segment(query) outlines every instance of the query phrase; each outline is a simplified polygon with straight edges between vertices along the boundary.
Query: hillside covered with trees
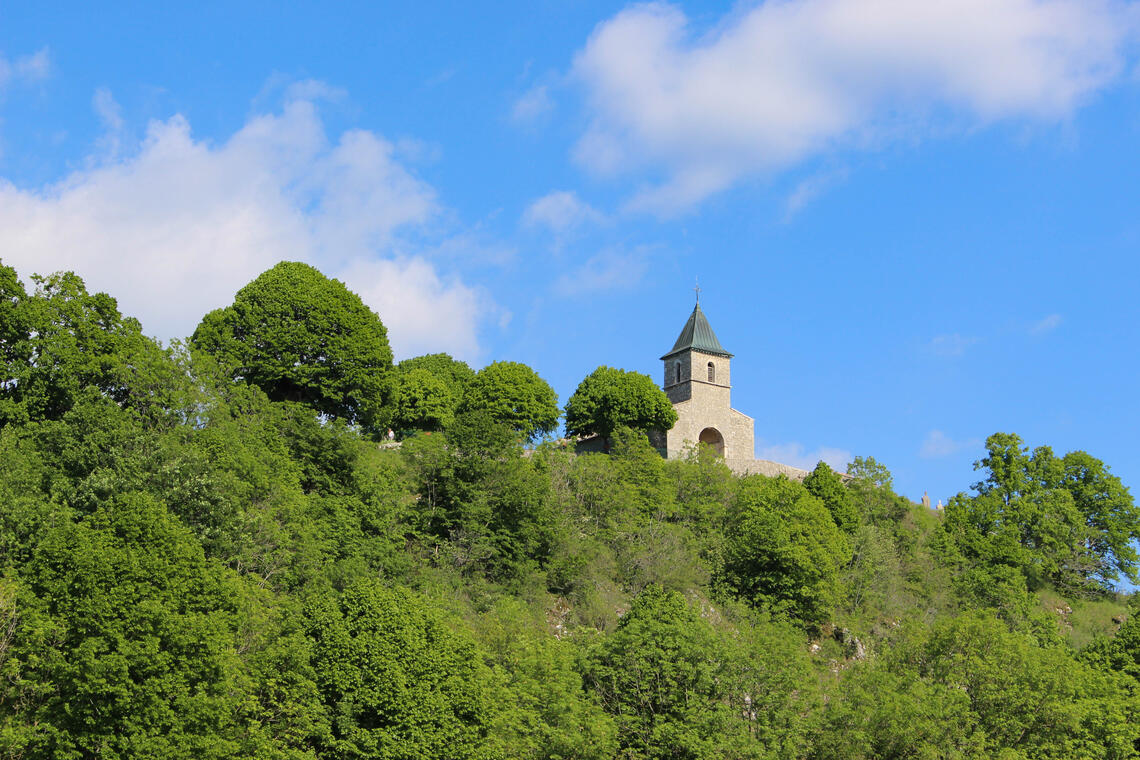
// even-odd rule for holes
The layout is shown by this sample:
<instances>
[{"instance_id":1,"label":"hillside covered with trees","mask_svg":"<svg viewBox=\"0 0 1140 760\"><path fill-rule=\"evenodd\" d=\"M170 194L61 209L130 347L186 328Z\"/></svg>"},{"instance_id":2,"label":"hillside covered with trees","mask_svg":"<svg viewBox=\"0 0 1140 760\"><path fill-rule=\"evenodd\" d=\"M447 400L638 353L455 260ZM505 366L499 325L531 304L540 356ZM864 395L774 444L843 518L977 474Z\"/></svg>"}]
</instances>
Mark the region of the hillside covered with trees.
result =
<instances>
[{"instance_id":1,"label":"hillside covered with trees","mask_svg":"<svg viewBox=\"0 0 1140 760\"><path fill-rule=\"evenodd\" d=\"M1004 432L989 437L975 483L934 513L895 494L889 471L871 457L856 457L844 478L821 463L805 481L734 475L707 449L666 461L650 446L644 430L675 420L659 389L644 376L604 367L589 373L563 411L551 386L525 364L502 361L477 370L440 353L394 363L383 323L354 293L305 264L280 263L237 293L231 305L206 315L187 342L160 346L106 294L90 293L74 273L37 277L28 286L0 265L0 756L15 758L581 758L1127 758L1140 756L1140 626L1133 597L1112 590L1124 578L1136 583L1140 511L1111 468L1083 451L1060 455ZM571 432L604 436L609 453L581 454L551 437L564 415Z\"/></svg>"}]
</instances>

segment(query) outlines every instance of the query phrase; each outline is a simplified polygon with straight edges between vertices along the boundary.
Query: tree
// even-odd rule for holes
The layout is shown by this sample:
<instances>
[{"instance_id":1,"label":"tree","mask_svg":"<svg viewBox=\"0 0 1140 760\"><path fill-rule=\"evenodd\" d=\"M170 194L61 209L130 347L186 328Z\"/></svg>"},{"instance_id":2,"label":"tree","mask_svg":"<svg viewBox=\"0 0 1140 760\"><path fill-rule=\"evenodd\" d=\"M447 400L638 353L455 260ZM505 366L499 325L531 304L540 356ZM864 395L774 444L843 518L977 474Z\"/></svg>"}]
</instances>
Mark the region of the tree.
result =
<instances>
[{"instance_id":1,"label":"tree","mask_svg":"<svg viewBox=\"0 0 1140 760\"><path fill-rule=\"evenodd\" d=\"M1140 537L1140 515L1128 490L1102 462L1079 450L1057 458L1049 447L1039 447L1031 453L1016 434L997 433L986 439L987 456L975 464L975 469L988 471L986 477L975 485L976 496L958 495L947 506L943 532L966 559L987 564L1002 564L1019 568L1033 587L1047 581L1072 588L1107 587L1122 574L1137 583L1137 551L1132 542Z\"/></svg>"},{"instance_id":2,"label":"tree","mask_svg":"<svg viewBox=\"0 0 1140 760\"><path fill-rule=\"evenodd\" d=\"M684 759L802 757L799 717L805 700L804 680L808 672L802 643L791 629L763 621L755 627L742 625L736 630L717 628L680 594L651 585L640 592L614 631L591 651L586 666L586 684L598 694L605 709L616 717L621 750L616 757Z\"/></svg>"},{"instance_id":3,"label":"tree","mask_svg":"<svg viewBox=\"0 0 1140 760\"><path fill-rule=\"evenodd\" d=\"M853 533L858 525L858 512L854 506L852 496L843 483L842 479L825 463L820 461L812 472L803 481L805 488L813 495L820 499L828 509L837 526L848 533Z\"/></svg>"},{"instance_id":4,"label":"tree","mask_svg":"<svg viewBox=\"0 0 1140 760\"><path fill-rule=\"evenodd\" d=\"M515 431L483 414L463 411L443 436L420 436L406 440L400 452L414 478L419 496L417 507L420 536L436 545L456 569L469 573L482 573L498 579L517 577L545 559L549 552L560 517L549 495L549 481L531 457L524 457Z\"/></svg>"},{"instance_id":5,"label":"tree","mask_svg":"<svg viewBox=\"0 0 1140 760\"><path fill-rule=\"evenodd\" d=\"M490 701L491 680L481 654L468 636L450 629L430 605L407 590L385 588L375 581L357 583L338 597L328 594L313 598L307 608L308 634L313 643L313 663L322 697L334 721L322 757L347 758L488 758L488 734L493 718Z\"/></svg>"},{"instance_id":6,"label":"tree","mask_svg":"<svg viewBox=\"0 0 1140 760\"><path fill-rule=\"evenodd\" d=\"M11 268L0 265L0 426L13 422L60 419L88 388L139 414L178 413L170 395L178 390L179 371L165 351L143 335L138 320L121 315L115 299L104 293L89 293L82 279L70 272L32 278L37 289L29 296Z\"/></svg>"},{"instance_id":7,"label":"tree","mask_svg":"<svg viewBox=\"0 0 1140 760\"><path fill-rule=\"evenodd\" d=\"M392 393L394 414L390 424L400 430L438 431L450 426L454 418L455 410L460 398L446 382L426 369L417 368L405 371L398 371L394 378Z\"/></svg>"},{"instance_id":8,"label":"tree","mask_svg":"<svg viewBox=\"0 0 1140 760\"><path fill-rule=\"evenodd\" d=\"M443 381L456 392L456 396L462 396L462 391L474 378L476 373L464 362L456 359L445 353L434 353L402 360L396 367L396 372L407 372L419 369L426 370L434 376Z\"/></svg>"},{"instance_id":9,"label":"tree","mask_svg":"<svg viewBox=\"0 0 1140 760\"><path fill-rule=\"evenodd\" d=\"M856 456L847 468L847 474L858 481L889 490L893 487L893 477L887 468L872 457Z\"/></svg>"},{"instance_id":10,"label":"tree","mask_svg":"<svg viewBox=\"0 0 1140 760\"><path fill-rule=\"evenodd\" d=\"M806 621L817 621L825 618L839 598L840 571L851 559L851 548L845 536L836 526L825 506L801 484L782 477L749 476L742 482L730 516L724 555L723 577L727 584L752 603L781 614L788 614Z\"/></svg>"},{"instance_id":11,"label":"tree","mask_svg":"<svg viewBox=\"0 0 1140 760\"><path fill-rule=\"evenodd\" d=\"M527 440L533 440L541 435L553 432L558 425L559 413L557 394L533 369L524 364L499 360L490 364L479 371L466 390L458 411L485 415L492 421L506 425Z\"/></svg>"},{"instance_id":12,"label":"tree","mask_svg":"<svg viewBox=\"0 0 1140 760\"><path fill-rule=\"evenodd\" d=\"M389 423L398 430L440 431L450 426L467 387L475 377L475 373L466 363L456 360L443 352L406 359L395 366L392 394L393 416Z\"/></svg>"},{"instance_id":13,"label":"tree","mask_svg":"<svg viewBox=\"0 0 1140 760\"><path fill-rule=\"evenodd\" d=\"M1041 646L1031 634L1011 632L1003 622L983 612L970 611L955 619L941 621L911 645L898 647L891 658L922 679L963 692L986 740L985 757L1014 756L1040 758L1107 757L1134 757L1134 743L1140 736L1136 720L1137 700L1114 674L1105 674L1079 661L1067 646ZM1017 752L1005 756L1001 750Z\"/></svg>"},{"instance_id":14,"label":"tree","mask_svg":"<svg viewBox=\"0 0 1140 760\"><path fill-rule=\"evenodd\" d=\"M495 702L493 734L504 758L526 758L530 760L614 760L616 753L616 723L603 710L595 695L584 688L579 659L579 647L574 637L551 636L544 616L515 597L497 600L494 607L472 621L481 645L487 652L488 659L503 677Z\"/></svg>"},{"instance_id":15,"label":"tree","mask_svg":"<svg viewBox=\"0 0 1140 760\"><path fill-rule=\"evenodd\" d=\"M22 313L22 305L27 299L27 294L14 269L0 263L0 359L6 367L18 360L26 362L29 357L26 342L29 336L29 328L26 315Z\"/></svg>"},{"instance_id":16,"label":"tree","mask_svg":"<svg viewBox=\"0 0 1140 760\"><path fill-rule=\"evenodd\" d=\"M393 394L393 417L390 424L398 430L438 431L450 426L467 387L475 377L475 372L464 362L455 360L444 352L406 359L395 367Z\"/></svg>"},{"instance_id":17,"label":"tree","mask_svg":"<svg viewBox=\"0 0 1140 760\"><path fill-rule=\"evenodd\" d=\"M1115 635L1111 639L1099 637L1080 653L1081 659L1103 671L1113 671L1125 674L1137 682L1136 688L1140 688L1140 617L1136 616L1135 607L1131 616L1121 624Z\"/></svg>"},{"instance_id":18,"label":"tree","mask_svg":"<svg viewBox=\"0 0 1140 760\"><path fill-rule=\"evenodd\" d=\"M294 728L293 721L280 714L259 713L255 692L236 653L238 582L207 558L187 530L152 496L136 493L118 497L82 521L72 522L59 515L22 571L21 622L12 639L0 696L6 708L0 722L0 740L14 757L298 757L277 742ZM297 674L280 671L273 676L280 684ZM315 705L293 704L294 713L311 711Z\"/></svg>"},{"instance_id":19,"label":"tree","mask_svg":"<svg viewBox=\"0 0 1140 760\"><path fill-rule=\"evenodd\" d=\"M369 426L377 425L381 413L392 359L385 328L378 316L340 282L326 277L313 267L299 262L281 262L238 291L233 305L207 313L191 338L193 346L214 355L229 369L232 378L259 386L273 400L306 403L324 414Z\"/></svg>"},{"instance_id":20,"label":"tree","mask_svg":"<svg viewBox=\"0 0 1140 760\"><path fill-rule=\"evenodd\" d=\"M1031 634L1011 632L1001 620L973 609L956 618L938 620L931 626L914 621L903 623L889 650L845 670L838 695L828 703L821 734L811 756L817 758L1035 758L1060 760L1080 757L1115 758L1136 757L1138 701L1120 675L1098 671L1077 659L1067 646L1042 646Z\"/></svg>"},{"instance_id":21,"label":"tree","mask_svg":"<svg viewBox=\"0 0 1140 760\"><path fill-rule=\"evenodd\" d=\"M607 443L615 429L622 426L644 431L653 429L668 430L676 423L677 415L669 399L653 380L644 374L601 366L582 381L566 405L566 432L571 435L584 435L595 434L603 437Z\"/></svg>"}]
</instances>

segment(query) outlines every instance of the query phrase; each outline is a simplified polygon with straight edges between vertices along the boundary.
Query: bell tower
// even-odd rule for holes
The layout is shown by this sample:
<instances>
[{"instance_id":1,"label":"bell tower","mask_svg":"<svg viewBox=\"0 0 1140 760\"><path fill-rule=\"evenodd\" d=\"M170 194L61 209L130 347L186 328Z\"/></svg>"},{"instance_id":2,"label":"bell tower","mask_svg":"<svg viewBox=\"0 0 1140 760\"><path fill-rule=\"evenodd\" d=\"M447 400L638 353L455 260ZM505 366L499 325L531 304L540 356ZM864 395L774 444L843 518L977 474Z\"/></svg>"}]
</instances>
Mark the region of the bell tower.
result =
<instances>
[{"instance_id":1,"label":"bell tower","mask_svg":"<svg viewBox=\"0 0 1140 760\"><path fill-rule=\"evenodd\" d=\"M754 458L753 419L731 408L731 354L720 344L700 306L698 289L698 301L670 351L661 357L663 364L663 388L678 414L678 421L671 430L666 432L666 455L671 458L682 455L687 445L698 442L710 445L722 456L729 460Z\"/></svg>"},{"instance_id":2,"label":"bell tower","mask_svg":"<svg viewBox=\"0 0 1140 760\"><path fill-rule=\"evenodd\" d=\"M661 358L664 363L664 389L671 402L675 404L693 398L694 386L710 386L696 391L703 395L714 388L723 390L725 405L729 404L730 382L730 361L733 355L723 348L712 329L698 302L690 315L672 349Z\"/></svg>"}]
</instances>

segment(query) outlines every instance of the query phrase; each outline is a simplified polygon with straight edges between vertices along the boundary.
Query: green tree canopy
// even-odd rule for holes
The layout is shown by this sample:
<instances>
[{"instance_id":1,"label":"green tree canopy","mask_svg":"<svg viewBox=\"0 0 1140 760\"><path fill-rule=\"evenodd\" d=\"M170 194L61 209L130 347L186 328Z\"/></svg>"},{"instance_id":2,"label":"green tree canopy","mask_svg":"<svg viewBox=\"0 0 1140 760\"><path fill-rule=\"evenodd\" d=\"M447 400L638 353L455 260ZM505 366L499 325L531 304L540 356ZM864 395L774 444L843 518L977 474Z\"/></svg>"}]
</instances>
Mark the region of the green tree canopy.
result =
<instances>
[{"instance_id":1,"label":"green tree canopy","mask_svg":"<svg viewBox=\"0 0 1140 760\"><path fill-rule=\"evenodd\" d=\"M1108 586L1122 574L1137 583L1137 553L1133 542L1140 537L1140 515L1126 486L1100 461L1080 450L1057 458L1048 446L1029 451L1015 434L997 433L986 439L987 454L974 468L987 471L986 477L975 485L976 496L958 495L947 506L944 530L967 559L1014 566L1022 570L1033 587L1047 580L1065 586Z\"/></svg>"},{"instance_id":2,"label":"green tree canopy","mask_svg":"<svg viewBox=\"0 0 1140 760\"><path fill-rule=\"evenodd\" d=\"M398 430L412 430L435 431L449 427L454 419L456 411L467 387L475 377L475 373L466 363L456 360L444 353L416 357L402 361L395 368L393 384L393 416L390 424Z\"/></svg>"},{"instance_id":3,"label":"green tree canopy","mask_svg":"<svg viewBox=\"0 0 1140 760\"><path fill-rule=\"evenodd\" d=\"M401 430L437 431L449 427L454 418L455 410L460 398L446 382L426 369L415 368L407 371L397 372L393 380L392 396L394 411L391 425Z\"/></svg>"},{"instance_id":4,"label":"green tree canopy","mask_svg":"<svg viewBox=\"0 0 1140 760\"><path fill-rule=\"evenodd\" d=\"M397 372L406 372L418 369L426 370L436 377L446 382L448 386L460 392L456 395L462 395L462 391L474 378L476 374L467 363L456 359L445 353L435 353L404 359L396 365Z\"/></svg>"},{"instance_id":5,"label":"green tree canopy","mask_svg":"<svg viewBox=\"0 0 1140 760\"><path fill-rule=\"evenodd\" d=\"M181 390L177 371L166 352L142 334L139 322L120 313L115 299L104 293L89 294L82 279L70 272L32 278L37 288L29 296L12 268L0 265L0 426L10 422L60 419L87 388L141 414L175 412L173 394Z\"/></svg>"},{"instance_id":6,"label":"green tree canopy","mask_svg":"<svg viewBox=\"0 0 1140 760\"><path fill-rule=\"evenodd\" d=\"M1066 646L1040 646L1032 635L1009 631L1003 622L987 613L974 610L955 618L940 620L931 627L905 624L901 634L884 656L860 662L843 676L839 695L827 705L823 732L812 756L820 758L867 758L902 757L1046 759L1135 757L1140 733L1136 726L1137 700L1120 675L1101 672L1078 660Z\"/></svg>"},{"instance_id":7,"label":"green tree canopy","mask_svg":"<svg viewBox=\"0 0 1140 760\"><path fill-rule=\"evenodd\" d=\"M507 426L528 440L553 432L556 428L560 416L557 395L547 382L528 366L518 362L496 361L481 369L467 387L458 411L486 415L490 420Z\"/></svg>"},{"instance_id":8,"label":"green tree canopy","mask_svg":"<svg viewBox=\"0 0 1140 760\"><path fill-rule=\"evenodd\" d=\"M601 366L582 381L566 404L566 432L571 435L597 434L608 440L619 426L645 431L652 429L669 430L677 420L677 414L665 393L645 374Z\"/></svg>"},{"instance_id":9,"label":"green tree canopy","mask_svg":"<svg viewBox=\"0 0 1140 760\"><path fill-rule=\"evenodd\" d=\"M755 627L743 624L731 632L715 626L681 595L652 584L640 592L614 631L590 653L586 680L618 723L619 757L700 760L801 756L799 732L791 729L804 705L806 692L793 686L807 670L803 650L794 631L765 622Z\"/></svg>"},{"instance_id":10,"label":"green tree canopy","mask_svg":"<svg viewBox=\"0 0 1140 760\"><path fill-rule=\"evenodd\" d=\"M325 596L314 599L307 609L309 635L314 642L313 663L322 697L334 719L332 735L322 756L338 758L488 758L488 733L491 723L489 674L470 637L450 630L435 610L414 594L403 589L387 589L374 582L363 582L350 588L337 599Z\"/></svg>"},{"instance_id":11,"label":"green tree canopy","mask_svg":"<svg viewBox=\"0 0 1140 760\"><path fill-rule=\"evenodd\" d=\"M882 488L889 489L893 488L893 477L887 468L872 457L856 456L847 468L847 474L857 481Z\"/></svg>"},{"instance_id":12,"label":"green tree canopy","mask_svg":"<svg viewBox=\"0 0 1140 760\"><path fill-rule=\"evenodd\" d=\"M858 514L851 495L843 483L842 478L824 462L820 461L812 472L803 481L805 488L824 503L838 527L848 533L853 533L859 524Z\"/></svg>"},{"instance_id":13,"label":"green tree canopy","mask_svg":"<svg viewBox=\"0 0 1140 760\"><path fill-rule=\"evenodd\" d=\"M730 515L724 558L723 576L730 586L754 603L778 613L791 615L807 621L825 620L839 597L840 571L851 558L851 547L845 535L838 529L826 507L800 483L781 477L750 476L742 482Z\"/></svg>"},{"instance_id":14,"label":"green tree canopy","mask_svg":"<svg viewBox=\"0 0 1140 760\"><path fill-rule=\"evenodd\" d=\"M0 722L0 739L7 752L26 757L122 757L221 758L239 756L290 756L258 723L270 715L258 714L256 699L239 673L242 665L235 650L237 603L235 579L207 560L189 532L151 497L136 493L117 499L78 523L56 518L58 526L46 532L32 560L24 567L21 621L11 641L1 698L7 707Z\"/></svg>"},{"instance_id":15,"label":"green tree canopy","mask_svg":"<svg viewBox=\"0 0 1140 760\"><path fill-rule=\"evenodd\" d=\"M191 338L193 346L217 356L235 378L261 387L271 400L302 402L327 415L370 426L377 423L382 410L392 358L385 328L378 316L340 282L326 277L313 267L299 262L281 262L237 292L233 305L207 313Z\"/></svg>"}]
</instances>

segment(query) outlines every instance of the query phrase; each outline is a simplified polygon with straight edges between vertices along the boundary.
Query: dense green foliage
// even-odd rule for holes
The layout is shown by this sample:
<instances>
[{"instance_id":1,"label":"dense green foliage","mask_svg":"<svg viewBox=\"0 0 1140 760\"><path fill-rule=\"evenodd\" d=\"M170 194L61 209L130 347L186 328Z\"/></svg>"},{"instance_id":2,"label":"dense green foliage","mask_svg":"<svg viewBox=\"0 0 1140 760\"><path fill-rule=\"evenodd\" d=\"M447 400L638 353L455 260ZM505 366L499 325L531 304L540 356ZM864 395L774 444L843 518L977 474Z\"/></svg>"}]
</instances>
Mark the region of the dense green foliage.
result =
<instances>
[{"instance_id":1,"label":"dense green foliage","mask_svg":"<svg viewBox=\"0 0 1140 760\"><path fill-rule=\"evenodd\" d=\"M377 424L392 359L385 328L378 317L339 281L327 278L311 266L297 262L282 262L264 273L237 293L233 305L207 313L191 339L194 346L215 356L233 377L260 387L273 401L293 401L307 404L327 415L368 426Z\"/></svg>"},{"instance_id":2,"label":"dense green foliage","mask_svg":"<svg viewBox=\"0 0 1140 760\"><path fill-rule=\"evenodd\" d=\"M735 475L706 447L667 462L638 429L615 427L610 452L578 455L557 441L524 450L522 440L556 425L557 403L530 368L501 362L476 375L446 356L422 357L395 371L425 386L429 377L461 400L446 414L419 416L400 447L377 445L351 415L332 414L310 398L276 397L211 353L156 346L103 294L90 295L74 274L41 279L30 294L10 270L0 267L0 410L0 758L526 758L531 760L671 758L1140 758L1140 624L1134 599L1105 589L1110 572L1133 576L1131 497L1101 462L1085 454L1028 453L1014 436L993 436L975 496L960 495L943 516L893 493L889 471L869 457L856 459L845 479L821 465L804 481ZM376 397L376 419L394 419L398 397Z\"/></svg>"},{"instance_id":3,"label":"dense green foliage","mask_svg":"<svg viewBox=\"0 0 1140 760\"><path fill-rule=\"evenodd\" d=\"M556 393L534 370L524 364L506 361L496 361L481 369L466 386L458 411L481 416L510 428L527 440L533 440L556 429L560 415Z\"/></svg>"},{"instance_id":4,"label":"dense green foliage","mask_svg":"<svg viewBox=\"0 0 1140 760\"><path fill-rule=\"evenodd\" d=\"M725 580L735 592L765 608L810 621L825 619L838 600L840 570L851 559L851 550L845 537L821 501L812 495L803 484L783 478L747 477L741 483L729 518L723 568Z\"/></svg>"},{"instance_id":5,"label":"dense green foliage","mask_svg":"<svg viewBox=\"0 0 1140 760\"><path fill-rule=\"evenodd\" d=\"M986 439L987 455L976 467L988 471L985 479L975 485L976 496L957 495L947 506L945 529L949 541L965 556L988 565L1003 565L1022 571L1032 589L1048 582L1076 590L1109 585L1123 574L1136 584L1137 553L1134 542L1140 539L1140 513L1126 487L1098 460L1079 450L1057 458L1049 447L1039 447L1030 453L1017 435L998 433Z\"/></svg>"},{"instance_id":6,"label":"dense green foliage","mask_svg":"<svg viewBox=\"0 0 1140 760\"><path fill-rule=\"evenodd\" d=\"M566 430L569 435L599 435L608 441L616 428L625 427L643 431L671 429L677 419L677 415L664 392L645 374L601 366L581 382L566 404Z\"/></svg>"},{"instance_id":7,"label":"dense green foliage","mask_svg":"<svg viewBox=\"0 0 1140 760\"><path fill-rule=\"evenodd\" d=\"M828 510L836 526L849 533L857 529L859 521L852 494L844 485L842 478L825 463L820 461L814 470L804 478L803 483L808 492L820 500Z\"/></svg>"},{"instance_id":8,"label":"dense green foliage","mask_svg":"<svg viewBox=\"0 0 1140 760\"><path fill-rule=\"evenodd\" d=\"M450 426L454 420L457 408L468 386L475 377L474 371L465 363L454 359L446 354L432 354L403 360L396 366L392 400L393 412L390 424L398 431L439 431Z\"/></svg>"},{"instance_id":9,"label":"dense green foliage","mask_svg":"<svg viewBox=\"0 0 1140 760\"><path fill-rule=\"evenodd\" d=\"M71 273L35 278L36 290L29 296L11 268L0 266L0 425L38 420L57 420L72 408L86 389L93 389L111 399L142 414L165 414L179 386L159 348L143 336L138 321L120 315L116 301L105 293L89 294L81 280Z\"/></svg>"}]
</instances>

